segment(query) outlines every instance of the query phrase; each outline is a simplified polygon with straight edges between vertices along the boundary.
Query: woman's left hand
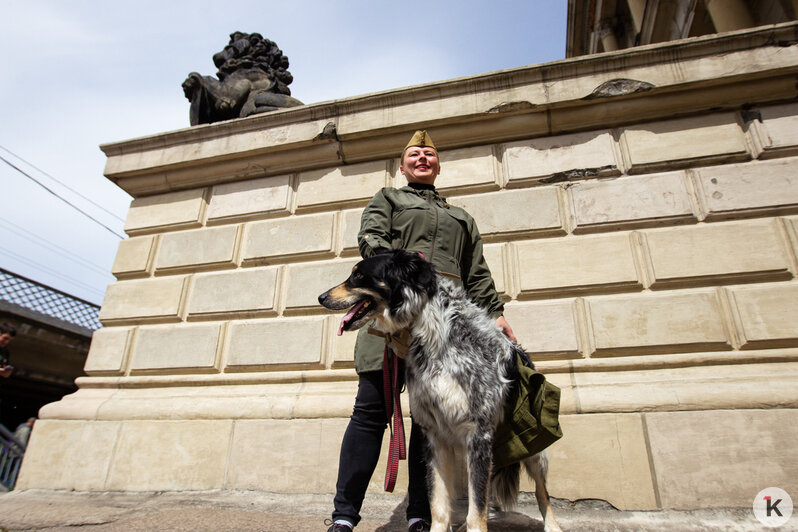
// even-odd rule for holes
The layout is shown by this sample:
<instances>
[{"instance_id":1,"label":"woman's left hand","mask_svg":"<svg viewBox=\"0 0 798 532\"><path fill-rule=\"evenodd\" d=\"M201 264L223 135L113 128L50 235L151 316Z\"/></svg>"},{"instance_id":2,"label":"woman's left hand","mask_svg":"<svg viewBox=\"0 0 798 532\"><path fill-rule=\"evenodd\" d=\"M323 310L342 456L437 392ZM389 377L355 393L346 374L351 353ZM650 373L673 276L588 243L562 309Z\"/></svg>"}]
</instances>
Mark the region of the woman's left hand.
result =
<instances>
[{"instance_id":1,"label":"woman's left hand","mask_svg":"<svg viewBox=\"0 0 798 532\"><path fill-rule=\"evenodd\" d=\"M496 326L501 329L504 334L514 342L518 342L514 334L512 329L505 319L504 316L500 316L496 321Z\"/></svg>"}]
</instances>

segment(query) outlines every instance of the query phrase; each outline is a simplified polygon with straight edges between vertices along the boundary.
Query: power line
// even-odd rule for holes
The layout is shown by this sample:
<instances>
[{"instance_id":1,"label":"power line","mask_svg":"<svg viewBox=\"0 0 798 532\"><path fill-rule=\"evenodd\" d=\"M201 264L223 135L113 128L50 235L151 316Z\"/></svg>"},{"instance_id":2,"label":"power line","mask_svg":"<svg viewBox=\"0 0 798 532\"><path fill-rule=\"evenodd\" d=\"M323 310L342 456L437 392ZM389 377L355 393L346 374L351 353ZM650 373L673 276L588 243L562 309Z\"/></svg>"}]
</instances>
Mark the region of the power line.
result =
<instances>
[{"instance_id":1,"label":"power line","mask_svg":"<svg viewBox=\"0 0 798 532\"><path fill-rule=\"evenodd\" d=\"M1 149L8 153L49 178L58 183L78 196L115 218L121 222L126 221L114 213L106 209L106 208L90 199L68 185L46 172L26 160L15 153L0 145L0 149Z\"/></svg>"},{"instance_id":2,"label":"power line","mask_svg":"<svg viewBox=\"0 0 798 532\"><path fill-rule=\"evenodd\" d=\"M125 237L104 224L76 206L36 179L13 164L0 155L0 159L8 165L43 188L50 193L77 211L104 228L119 238L124 239Z\"/></svg>"},{"instance_id":3,"label":"power line","mask_svg":"<svg viewBox=\"0 0 798 532\"><path fill-rule=\"evenodd\" d=\"M34 268L58 278L90 292L102 298L105 294L103 292L92 286L65 275L48 267L5 249L0 248L0 253Z\"/></svg>"},{"instance_id":4,"label":"power line","mask_svg":"<svg viewBox=\"0 0 798 532\"><path fill-rule=\"evenodd\" d=\"M0 216L0 226L4 226L9 231L34 239L32 242L58 254L65 258L77 264L107 276L111 277L110 272L106 269L99 265L91 262L52 242L29 231L22 227Z\"/></svg>"}]
</instances>

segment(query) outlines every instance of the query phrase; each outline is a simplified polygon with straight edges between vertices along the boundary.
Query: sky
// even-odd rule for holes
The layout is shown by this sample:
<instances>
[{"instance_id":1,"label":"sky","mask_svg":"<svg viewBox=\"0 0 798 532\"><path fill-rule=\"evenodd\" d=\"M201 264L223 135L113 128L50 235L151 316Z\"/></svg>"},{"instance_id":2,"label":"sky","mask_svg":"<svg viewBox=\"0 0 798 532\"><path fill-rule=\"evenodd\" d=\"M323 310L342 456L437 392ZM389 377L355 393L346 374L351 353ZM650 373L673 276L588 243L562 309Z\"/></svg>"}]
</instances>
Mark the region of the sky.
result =
<instances>
[{"instance_id":1,"label":"sky","mask_svg":"<svg viewBox=\"0 0 798 532\"><path fill-rule=\"evenodd\" d=\"M567 0L443 0L419 3L349 0L234 1L180 0L0 0L0 264L1 268L100 306L106 287L114 281L111 269L132 197L103 176L105 157L98 145L189 127L189 105L180 86L190 71L215 76L212 55L226 46L232 31L257 32L277 43L290 62L292 96L308 104L504 69L564 59Z\"/></svg>"}]
</instances>

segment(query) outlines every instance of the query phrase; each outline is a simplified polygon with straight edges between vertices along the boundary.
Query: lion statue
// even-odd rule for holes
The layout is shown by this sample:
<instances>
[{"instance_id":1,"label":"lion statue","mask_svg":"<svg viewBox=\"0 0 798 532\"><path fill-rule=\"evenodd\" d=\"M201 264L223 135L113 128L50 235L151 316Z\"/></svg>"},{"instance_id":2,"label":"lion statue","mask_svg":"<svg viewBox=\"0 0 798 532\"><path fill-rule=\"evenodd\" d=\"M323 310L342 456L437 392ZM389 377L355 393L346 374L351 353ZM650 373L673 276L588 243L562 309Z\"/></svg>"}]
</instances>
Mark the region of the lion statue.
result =
<instances>
[{"instance_id":1,"label":"lion statue","mask_svg":"<svg viewBox=\"0 0 798 532\"><path fill-rule=\"evenodd\" d=\"M290 96L289 84L294 80L288 69L289 61L275 43L257 33L234 32L230 36L230 41L224 49L213 56L214 63L219 70L217 74L218 80L210 76L203 76L195 72L190 73L182 85L186 97L190 102L190 122L192 126L243 117L284 108L304 105L300 101Z\"/></svg>"}]
</instances>

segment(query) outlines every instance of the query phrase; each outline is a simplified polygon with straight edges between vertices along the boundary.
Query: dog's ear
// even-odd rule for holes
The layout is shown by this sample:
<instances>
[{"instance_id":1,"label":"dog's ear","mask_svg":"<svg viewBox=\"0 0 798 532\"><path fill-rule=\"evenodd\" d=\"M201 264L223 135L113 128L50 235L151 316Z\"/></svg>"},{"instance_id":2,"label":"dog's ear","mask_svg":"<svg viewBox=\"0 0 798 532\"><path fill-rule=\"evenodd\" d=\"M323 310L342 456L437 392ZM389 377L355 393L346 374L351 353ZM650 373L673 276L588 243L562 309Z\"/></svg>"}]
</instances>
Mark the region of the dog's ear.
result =
<instances>
[{"instance_id":1,"label":"dog's ear","mask_svg":"<svg viewBox=\"0 0 798 532\"><path fill-rule=\"evenodd\" d=\"M418 253L401 250L393 250L387 278L392 293L391 306L401 304L402 296L401 288L409 284L416 292L425 293L429 298L433 295L437 287L434 266L426 260Z\"/></svg>"}]
</instances>

